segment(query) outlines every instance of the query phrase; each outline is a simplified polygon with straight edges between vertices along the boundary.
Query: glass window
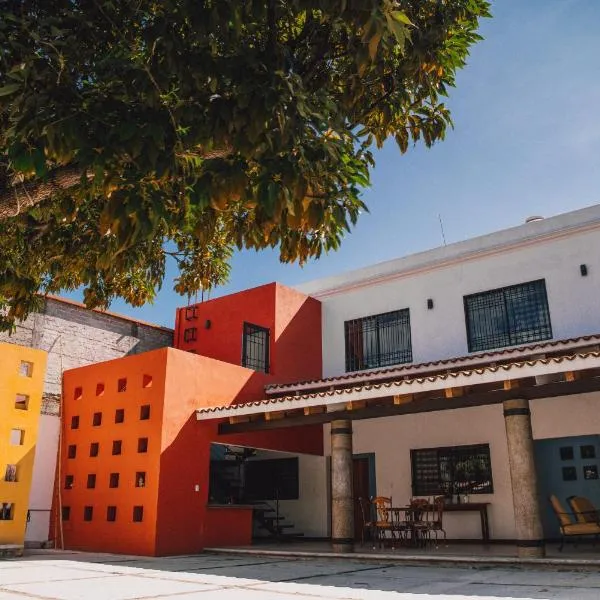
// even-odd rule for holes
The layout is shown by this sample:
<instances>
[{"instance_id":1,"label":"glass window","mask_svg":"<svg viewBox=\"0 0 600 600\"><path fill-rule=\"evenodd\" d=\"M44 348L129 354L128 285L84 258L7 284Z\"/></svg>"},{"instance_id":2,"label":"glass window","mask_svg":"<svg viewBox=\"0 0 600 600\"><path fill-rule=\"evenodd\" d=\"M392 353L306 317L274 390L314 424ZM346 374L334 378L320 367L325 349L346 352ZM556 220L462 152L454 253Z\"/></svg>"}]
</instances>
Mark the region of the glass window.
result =
<instances>
[{"instance_id":1,"label":"glass window","mask_svg":"<svg viewBox=\"0 0 600 600\"><path fill-rule=\"evenodd\" d=\"M269 353L270 333L269 329L248 323L244 323L243 328L243 343L242 366L251 369L268 373L269 371Z\"/></svg>"},{"instance_id":2,"label":"glass window","mask_svg":"<svg viewBox=\"0 0 600 600\"><path fill-rule=\"evenodd\" d=\"M412 361L412 352L409 308L401 310L370 316L345 322L346 371L356 371L366 369L385 367Z\"/></svg>"},{"instance_id":3,"label":"glass window","mask_svg":"<svg viewBox=\"0 0 600 600\"><path fill-rule=\"evenodd\" d=\"M534 342L552 338L552 333L545 281L538 280L522 284L465 296L464 301L469 351L474 352Z\"/></svg>"},{"instance_id":4,"label":"glass window","mask_svg":"<svg viewBox=\"0 0 600 600\"><path fill-rule=\"evenodd\" d=\"M418 496L441 495L449 497L455 494L484 494L493 493L493 483L491 466L490 449L488 444L460 446L411 450L412 484L413 495Z\"/></svg>"}]
</instances>

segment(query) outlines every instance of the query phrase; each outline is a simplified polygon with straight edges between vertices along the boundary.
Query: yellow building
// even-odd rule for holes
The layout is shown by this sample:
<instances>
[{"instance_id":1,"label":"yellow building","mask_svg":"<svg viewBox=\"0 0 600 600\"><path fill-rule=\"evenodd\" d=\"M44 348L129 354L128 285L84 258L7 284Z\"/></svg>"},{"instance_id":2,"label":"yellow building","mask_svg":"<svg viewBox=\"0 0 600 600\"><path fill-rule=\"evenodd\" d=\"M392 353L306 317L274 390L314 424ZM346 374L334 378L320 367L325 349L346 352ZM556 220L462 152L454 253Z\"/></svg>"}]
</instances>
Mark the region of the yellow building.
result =
<instances>
[{"instance_id":1,"label":"yellow building","mask_svg":"<svg viewBox=\"0 0 600 600\"><path fill-rule=\"evenodd\" d=\"M3 545L14 546L23 546L27 519L28 506L31 484L47 358L46 352L11 344L0 343L0 549Z\"/></svg>"}]
</instances>

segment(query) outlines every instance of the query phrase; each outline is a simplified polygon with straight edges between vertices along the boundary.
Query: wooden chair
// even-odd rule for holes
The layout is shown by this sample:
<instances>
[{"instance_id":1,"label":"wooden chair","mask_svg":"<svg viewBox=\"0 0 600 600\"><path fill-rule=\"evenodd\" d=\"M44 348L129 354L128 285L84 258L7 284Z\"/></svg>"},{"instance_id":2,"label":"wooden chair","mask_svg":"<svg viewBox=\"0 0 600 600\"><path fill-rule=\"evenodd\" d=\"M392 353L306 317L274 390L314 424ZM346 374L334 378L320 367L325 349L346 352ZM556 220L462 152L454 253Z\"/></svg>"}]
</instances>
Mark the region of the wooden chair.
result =
<instances>
[{"instance_id":1,"label":"wooden chair","mask_svg":"<svg viewBox=\"0 0 600 600\"><path fill-rule=\"evenodd\" d=\"M567 499L576 517L578 523L600 523L600 510L599 512L588 498L579 496L572 496Z\"/></svg>"},{"instance_id":2,"label":"wooden chair","mask_svg":"<svg viewBox=\"0 0 600 600\"><path fill-rule=\"evenodd\" d=\"M433 520L431 523L431 531L435 533L436 542L437 544L438 534L439 532L443 533L444 543L447 539L447 535L445 530L443 527L443 519L445 500L444 496L439 496L433 499Z\"/></svg>"},{"instance_id":3,"label":"wooden chair","mask_svg":"<svg viewBox=\"0 0 600 600\"><path fill-rule=\"evenodd\" d=\"M391 509L392 505L392 498L389 497L378 496L371 498L371 502L375 509L375 513L376 517L373 525L376 534L376 538L379 543L379 547L381 548L389 533L390 539L394 540L394 527Z\"/></svg>"},{"instance_id":4,"label":"wooden chair","mask_svg":"<svg viewBox=\"0 0 600 600\"><path fill-rule=\"evenodd\" d=\"M561 544L558 551L562 551L564 544L566 538L580 536L594 536L597 538L600 534L600 525L596 522L578 521L574 523L570 514L565 512L559 500L555 495L550 495L550 502L559 522L561 537Z\"/></svg>"},{"instance_id":5,"label":"wooden chair","mask_svg":"<svg viewBox=\"0 0 600 600\"><path fill-rule=\"evenodd\" d=\"M361 546L364 546L365 536L365 532L368 531L369 533L369 539L374 540L374 526L372 506L371 501L365 498L360 497L362 498L358 498L359 503L361 512L362 523L361 532Z\"/></svg>"}]
</instances>

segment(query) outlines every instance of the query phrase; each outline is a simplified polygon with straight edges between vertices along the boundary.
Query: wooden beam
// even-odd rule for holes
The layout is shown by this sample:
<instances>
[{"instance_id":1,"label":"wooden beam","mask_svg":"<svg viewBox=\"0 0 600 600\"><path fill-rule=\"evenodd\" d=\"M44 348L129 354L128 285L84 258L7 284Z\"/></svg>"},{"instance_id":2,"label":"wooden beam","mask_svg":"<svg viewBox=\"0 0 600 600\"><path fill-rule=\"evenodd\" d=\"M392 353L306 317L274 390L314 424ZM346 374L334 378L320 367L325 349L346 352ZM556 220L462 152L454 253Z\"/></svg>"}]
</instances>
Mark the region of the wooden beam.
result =
<instances>
[{"instance_id":1,"label":"wooden beam","mask_svg":"<svg viewBox=\"0 0 600 600\"><path fill-rule=\"evenodd\" d=\"M479 392L470 392L452 402L448 402L446 398L434 397L416 399L412 402L399 405L393 405L393 396L382 396L380 400L389 400L389 405L376 406L371 403L364 409L331 413L324 412L307 416L287 417L279 420L244 423L233 425L226 422L219 425L219 434L223 435L286 427L296 427L327 423L334 420L347 418L355 421L359 420L406 414L422 413L495 404L517 397L532 400L600 391L600 377L585 377L572 382L552 382L540 385L527 385L523 382L522 387L517 390L508 390L498 389Z\"/></svg>"},{"instance_id":2,"label":"wooden beam","mask_svg":"<svg viewBox=\"0 0 600 600\"><path fill-rule=\"evenodd\" d=\"M412 402L414 399L414 395L412 394L405 394L403 395L395 395L393 398L394 405L398 406Z\"/></svg>"},{"instance_id":3,"label":"wooden beam","mask_svg":"<svg viewBox=\"0 0 600 600\"><path fill-rule=\"evenodd\" d=\"M346 404L346 410L350 411L365 408L367 404L367 400L356 400L358 401L354 401L348 402Z\"/></svg>"},{"instance_id":4,"label":"wooden beam","mask_svg":"<svg viewBox=\"0 0 600 600\"><path fill-rule=\"evenodd\" d=\"M503 389L505 390L509 390L518 388L520 385L520 381L518 380L505 380L503 383Z\"/></svg>"},{"instance_id":5,"label":"wooden beam","mask_svg":"<svg viewBox=\"0 0 600 600\"><path fill-rule=\"evenodd\" d=\"M233 425L234 424L245 423L250 422L250 416L248 415L242 415L238 416L230 416L229 419L229 423Z\"/></svg>"},{"instance_id":6,"label":"wooden beam","mask_svg":"<svg viewBox=\"0 0 600 600\"><path fill-rule=\"evenodd\" d=\"M448 399L456 398L461 397L464 395L464 391L463 387L454 387L450 388L446 388L445 391L445 397Z\"/></svg>"},{"instance_id":7,"label":"wooden beam","mask_svg":"<svg viewBox=\"0 0 600 600\"><path fill-rule=\"evenodd\" d=\"M580 378L581 374L580 372L576 371L569 371L564 373L564 377L565 381L570 382L571 382L575 381Z\"/></svg>"},{"instance_id":8,"label":"wooden beam","mask_svg":"<svg viewBox=\"0 0 600 600\"><path fill-rule=\"evenodd\" d=\"M267 412L264 414L265 418L266 421L270 421L283 419L285 416L285 411L273 411L271 412Z\"/></svg>"},{"instance_id":9,"label":"wooden beam","mask_svg":"<svg viewBox=\"0 0 600 600\"><path fill-rule=\"evenodd\" d=\"M324 413L326 409L325 408L324 406L313 406L309 407L304 407L303 412L305 416Z\"/></svg>"}]
</instances>

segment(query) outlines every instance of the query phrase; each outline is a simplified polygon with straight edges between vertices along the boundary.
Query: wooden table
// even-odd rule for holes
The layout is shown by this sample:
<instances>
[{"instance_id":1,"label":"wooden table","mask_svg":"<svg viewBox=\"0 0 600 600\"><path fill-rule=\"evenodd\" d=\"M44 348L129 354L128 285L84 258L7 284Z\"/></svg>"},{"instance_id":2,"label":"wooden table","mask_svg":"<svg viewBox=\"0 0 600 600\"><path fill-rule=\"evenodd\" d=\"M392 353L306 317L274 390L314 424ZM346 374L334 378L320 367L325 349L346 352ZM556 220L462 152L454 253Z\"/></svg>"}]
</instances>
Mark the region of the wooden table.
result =
<instances>
[{"instance_id":1,"label":"wooden table","mask_svg":"<svg viewBox=\"0 0 600 600\"><path fill-rule=\"evenodd\" d=\"M468 502L470 503L452 504L444 504L444 512L479 512L480 516L482 540L487 543L490 539L489 528L489 523L487 510L488 502L474 503Z\"/></svg>"}]
</instances>

